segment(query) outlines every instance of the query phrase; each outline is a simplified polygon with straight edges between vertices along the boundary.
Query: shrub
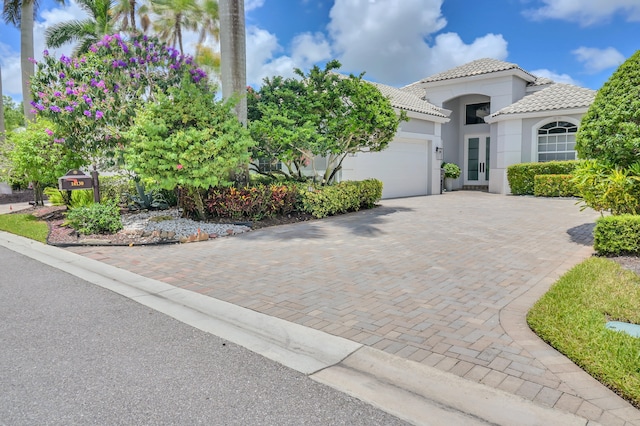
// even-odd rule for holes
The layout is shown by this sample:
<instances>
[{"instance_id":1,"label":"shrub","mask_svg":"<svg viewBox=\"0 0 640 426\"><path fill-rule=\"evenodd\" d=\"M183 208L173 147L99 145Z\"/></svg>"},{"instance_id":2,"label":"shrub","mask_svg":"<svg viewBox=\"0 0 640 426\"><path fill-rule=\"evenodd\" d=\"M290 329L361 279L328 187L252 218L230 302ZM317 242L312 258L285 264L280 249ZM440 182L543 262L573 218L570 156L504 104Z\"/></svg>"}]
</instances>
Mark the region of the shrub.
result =
<instances>
[{"instance_id":1,"label":"shrub","mask_svg":"<svg viewBox=\"0 0 640 426\"><path fill-rule=\"evenodd\" d=\"M110 234L115 233L123 227L118 207L113 203L95 203L89 206L74 208L67 213L66 220L67 224L80 233L84 235L97 234Z\"/></svg>"},{"instance_id":2,"label":"shrub","mask_svg":"<svg viewBox=\"0 0 640 426\"><path fill-rule=\"evenodd\" d=\"M640 49L621 65L597 93L593 102L583 118L576 137L576 149L581 158L593 159L621 167L628 167L637 161L640 149Z\"/></svg>"},{"instance_id":3,"label":"shrub","mask_svg":"<svg viewBox=\"0 0 640 426\"><path fill-rule=\"evenodd\" d=\"M573 181L573 176L566 174L550 174L548 175L536 175L534 178L534 195L541 197L571 197L577 195L578 191Z\"/></svg>"},{"instance_id":4,"label":"shrub","mask_svg":"<svg viewBox=\"0 0 640 426\"><path fill-rule=\"evenodd\" d=\"M113 176L100 176L99 179L100 186L101 202L111 202L119 204L126 204L127 200L127 194L131 193L135 191L135 187L132 180L127 176L115 175Z\"/></svg>"},{"instance_id":5,"label":"shrub","mask_svg":"<svg viewBox=\"0 0 640 426\"><path fill-rule=\"evenodd\" d=\"M445 163L441 166L444 170L445 174L445 178L449 178L456 179L460 176L461 172L461 170L459 166L453 163Z\"/></svg>"},{"instance_id":6,"label":"shrub","mask_svg":"<svg viewBox=\"0 0 640 426\"><path fill-rule=\"evenodd\" d=\"M382 192L382 182L373 179L359 182L351 181L341 182L335 185L316 187L308 187L302 186L300 190L300 203L301 209L317 218L322 218L328 216L351 211L356 211L362 208L370 208L381 198Z\"/></svg>"},{"instance_id":7,"label":"shrub","mask_svg":"<svg viewBox=\"0 0 640 426\"><path fill-rule=\"evenodd\" d=\"M636 255L640 254L640 215L636 215L624 214L626 215L611 216L603 217L597 220L594 232L594 248L598 254L605 255L612 255L629 254Z\"/></svg>"},{"instance_id":8,"label":"shrub","mask_svg":"<svg viewBox=\"0 0 640 426\"><path fill-rule=\"evenodd\" d=\"M535 175L560 174L572 174L573 170L581 163L577 160L571 160L569 161L554 161L538 163L523 163L511 165L507 169L507 176L512 195L534 195Z\"/></svg>"},{"instance_id":9,"label":"shrub","mask_svg":"<svg viewBox=\"0 0 640 426\"><path fill-rule=\"evenodd\" d=\"M49 187L44 189L44 194L48 197L48 201L53 205L58 206L66 205L71 209L88 206L94 203L94 195L92 189L87 189L68 191L61 191L55 188Z\"/></svg>"},{"instance_id":10,"label":"shrub","mask_svg":"<svg viewBox=\"0 0 640 426\"><path fill-rule=\"evenodd\" d=\"M574 182L584 203L598 212L610 211L613 215L626 214L637 214L640 210L640 163L636 163L628 168L622 168L600 162L596 160L586 160L574 172Z\"/></svg>"}]
</instances>

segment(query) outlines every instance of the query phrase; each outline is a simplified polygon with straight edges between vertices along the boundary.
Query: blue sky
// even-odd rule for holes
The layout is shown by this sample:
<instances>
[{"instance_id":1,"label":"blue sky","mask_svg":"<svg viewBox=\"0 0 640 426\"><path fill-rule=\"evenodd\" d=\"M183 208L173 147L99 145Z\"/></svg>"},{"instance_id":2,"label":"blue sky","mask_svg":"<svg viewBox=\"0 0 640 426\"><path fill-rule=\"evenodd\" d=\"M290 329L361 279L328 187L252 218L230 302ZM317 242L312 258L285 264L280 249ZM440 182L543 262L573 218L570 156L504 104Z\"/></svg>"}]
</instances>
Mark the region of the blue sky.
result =
<instances>
[{"instance_id":1,"label":"blue sky","mask_svg":"<svg viewBox=\"0 0 640 426\"><path fill-rule=\"evenodd\" d=\"M264 77L274 75L291 75L294 67L305 69L333 58L342 61L344 72L365 73L367 79L399 87L444 70L479 58L490 57L515 63L534 74L595 89L601 87L618 65L640 48L640 0L330 0L246 0L247 50L247 69L249 83L257 87ZM0 27L0 60L4 93L20 100L19 47L19 31L2 23ZM43 0L40 6L35 33L37 59L44 48L44 30L48 26L61 21L82 17L82 11L72 2L63 7L56 5L50 0ZM71 45L56 50L54 54L70 53ZM196 41L196 35L187 35L187 45Z\"/></svg>"}]
</instances>

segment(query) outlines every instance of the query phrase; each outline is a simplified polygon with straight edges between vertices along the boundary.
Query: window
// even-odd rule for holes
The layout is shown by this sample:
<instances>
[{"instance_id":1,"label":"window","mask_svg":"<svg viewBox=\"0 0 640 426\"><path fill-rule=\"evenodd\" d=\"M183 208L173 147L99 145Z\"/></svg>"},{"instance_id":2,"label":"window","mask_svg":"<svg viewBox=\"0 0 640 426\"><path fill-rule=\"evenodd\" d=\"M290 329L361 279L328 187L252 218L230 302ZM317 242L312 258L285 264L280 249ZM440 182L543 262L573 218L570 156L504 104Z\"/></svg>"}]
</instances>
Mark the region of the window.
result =
<instances>
[{"instance_id":1,"label":"window","mask_svg":"<svg viewBox=\"0 0 640 426\"><path fill-rule=\"evenodd\" d=\"M470 104L466 105L466 117L465 124L469 125L472 124L476 124L485 123L484 118L490 114L490 102L484 102L486 103Z\"/></svg>"},{"instance_id":2,"label":"window","mask_svg":"<svg viewBox=\"0 0 640 426\"><path fill-rule=\"evenodd\" d=\"M575 143L576 139L577 125L564 121L557 121L546 124L538 129L538 161L542 162L558 160L572 160L576 159Z\"/></svg>"}]
</instances>

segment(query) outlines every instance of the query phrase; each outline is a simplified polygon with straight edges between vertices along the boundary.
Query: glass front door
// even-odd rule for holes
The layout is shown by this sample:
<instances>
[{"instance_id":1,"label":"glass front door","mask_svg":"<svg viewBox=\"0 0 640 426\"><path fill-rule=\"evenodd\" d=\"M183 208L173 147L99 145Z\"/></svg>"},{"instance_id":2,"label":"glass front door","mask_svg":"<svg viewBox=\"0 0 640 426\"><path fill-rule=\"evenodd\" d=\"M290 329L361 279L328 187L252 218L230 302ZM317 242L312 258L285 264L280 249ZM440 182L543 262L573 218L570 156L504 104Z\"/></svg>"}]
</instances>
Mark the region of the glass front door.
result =
<instances>
[{"instance_id":1,"label":"glass front door","mask_svg":"<svg viewBox=\"0 0 640 426\"><path fill-rule=\"evenodd\" d=\"M490 138L487 134L480 136L472 136L465 138L465 158L464 181L464 185L488 185L489 181L490 161Z\"/></svg>"}]
</instances>

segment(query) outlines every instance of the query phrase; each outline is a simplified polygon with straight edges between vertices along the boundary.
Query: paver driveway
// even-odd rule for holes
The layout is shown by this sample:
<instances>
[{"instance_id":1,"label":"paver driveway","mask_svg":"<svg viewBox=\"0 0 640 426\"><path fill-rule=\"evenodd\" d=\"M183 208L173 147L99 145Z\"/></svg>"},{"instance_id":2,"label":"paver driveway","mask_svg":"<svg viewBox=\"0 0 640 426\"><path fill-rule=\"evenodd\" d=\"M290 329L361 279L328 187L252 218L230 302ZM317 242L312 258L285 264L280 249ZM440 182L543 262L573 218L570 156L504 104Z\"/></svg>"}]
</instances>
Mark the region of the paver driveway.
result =
<instances>
[{"instance_id":1,"label":"paver driveway","mask_svg":"<svg viewBox=\"0 0 640 426\"><path fill-rule=\"evenodd\" d=\"M563 409L606 424L625 424L621 419L640 422L640 413L599 385L529 332L524 317L528 309L562 273L591 254L593 222L598 215L592 211L581 212L575 200L504 196L477 192L454 192L440 196L385 200L379 208L324 220L264 229L238 236L201 243L147 247L76 247L69 250L137 273L251 309L346 338L498 388L512 392L542 404Z\"/></svg>"}]
</instances>

